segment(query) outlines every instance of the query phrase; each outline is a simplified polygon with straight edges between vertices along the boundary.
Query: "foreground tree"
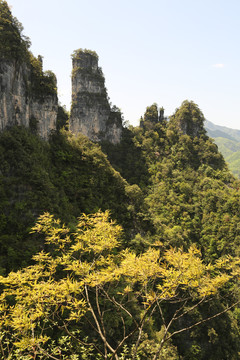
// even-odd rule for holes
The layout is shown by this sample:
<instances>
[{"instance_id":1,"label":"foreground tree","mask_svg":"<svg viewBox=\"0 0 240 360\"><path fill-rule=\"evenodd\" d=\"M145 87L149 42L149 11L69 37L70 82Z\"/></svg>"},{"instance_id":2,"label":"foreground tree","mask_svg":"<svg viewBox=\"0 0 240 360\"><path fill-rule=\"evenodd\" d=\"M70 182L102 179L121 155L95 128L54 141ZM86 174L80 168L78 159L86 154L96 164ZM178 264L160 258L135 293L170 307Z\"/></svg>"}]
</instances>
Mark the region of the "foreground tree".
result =
<instances>
[{"instance_id":1,"label":"foreground tree","mask_svg":"<svg viewBox=\"0 0 240 360\"><path fill-rule=\"evenodd\" d=\"M126 345L131 359L159 359L165 343L173 336L196 326L229 310L236 304L232 304L223 311L203 320L183 326L184 322L180 321L201 305L217 296L220 289L239 277L239 260L228 257L217 260L215 264L203 264L199 250L192 245L187 252L171 248L161 254L161 244L157 243L138 256L128 249L123 250L119 241L121 234L121 227L110 221L108 212L100 213L81 217L74 233L49 214L41 216L33 231L45 234L46 250L34 256L35 264L15 273L11 273L6 277L0 277L0 282L2 291L0 297L0 349L2 358L7 359L110 359L120 359L125 359ZM147 357L141 357L140 348L149 327L156 317L161 321L161 326L154 325L160 332L155 340Z\"/></svg>"}]
</instances>

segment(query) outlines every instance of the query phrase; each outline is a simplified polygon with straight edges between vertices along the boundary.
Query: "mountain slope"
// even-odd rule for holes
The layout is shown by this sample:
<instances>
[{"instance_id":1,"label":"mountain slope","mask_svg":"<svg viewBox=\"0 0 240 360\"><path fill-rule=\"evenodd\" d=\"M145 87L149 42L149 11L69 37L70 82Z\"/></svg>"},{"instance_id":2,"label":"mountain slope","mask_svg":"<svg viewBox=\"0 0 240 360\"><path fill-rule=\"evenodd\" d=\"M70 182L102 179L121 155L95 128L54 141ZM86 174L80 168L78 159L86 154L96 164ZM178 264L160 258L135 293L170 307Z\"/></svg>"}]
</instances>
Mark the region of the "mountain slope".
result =
<instances>
[{"instance_id":1,"label":"mountain slope","mask_svg":"<svg viewBox=\"0 0 240 360\"><path fill-rule=\"evenodd\" d=\"M212 138L213 138L218 146L219 150L223 155L230 169L234 175L240 177L240 130L228 128L223 126L219 126L212 123L210 121L206 121L205 124L208 134Z\"/></svg>"},{"instance_id":2,"label":"mountain slope","mask_svg":"<svg viewBox=\"0 0 240 360\"><path fill-rule=\"evenodd\" d=\"M134 228L140 227L136 214L134 192L132 188L111 165L99 145L93 143L84 136L73 137L70 133L66 132L53 134L49 142L45 142L37 136L31 133L29 129L14 127L10 129L0 133L0 256L0 273L8 272L28 264L31 259L32 254L41 249L42 244L29 235L29 230L34 224L38 216L47 211L59 217L70 226L74 227L78 217L83 213L93 213L100 209L104 211L109 208L112 217L118 221L126 230L130 228L135 233ZM141 198L141 192L139 188L135 189ZM138 198L137 203L142 202Z\"/></svg>"}]
</instances>

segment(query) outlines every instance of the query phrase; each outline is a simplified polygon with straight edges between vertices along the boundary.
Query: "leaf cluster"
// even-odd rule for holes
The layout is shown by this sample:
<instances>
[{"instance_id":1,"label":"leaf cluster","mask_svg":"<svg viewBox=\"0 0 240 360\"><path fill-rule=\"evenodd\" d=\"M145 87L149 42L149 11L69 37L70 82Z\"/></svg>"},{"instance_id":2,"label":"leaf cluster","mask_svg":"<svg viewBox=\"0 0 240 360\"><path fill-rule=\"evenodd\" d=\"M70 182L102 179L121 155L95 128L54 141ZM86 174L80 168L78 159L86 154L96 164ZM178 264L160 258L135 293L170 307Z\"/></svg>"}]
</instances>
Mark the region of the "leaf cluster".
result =
<instances>
[{"instance_id":1,"label":"leaf cluster","mask_svg":"<svg viewBox=\"0 0 240 360\"><path fill-rule=\"evenodd\" d=\"M137 356L138 347L142 340L143 330L156 311L161 315L161 322L164 329L160 342L151 358L156 360L163 349L163 344L175 334L187 330L183 328L170 332L173 322L183 317L197 307L199 303L206 302L231 280L239 277L239 260L229 257L221 258L214 264L203 264L199 250L193 245L187 252L171 248L161 254L157 245L138 256L128 249L117 251L122 230L120 226L109 220L109 212L99 212L94 215L83 215L79 219L75 232L71 232L67 227L47 213L41 216L31 231L44 234L46 243L52 245L54 251L48 252L42 251L33 257L35 264L19 271L10 273L7 277L0 277L1 293L0 324L8 339L12 356L47 356L51 358L51 336L53 330L64 332L71 344L69 349L80 344L87 346L94 346L96 352L104 358L118 359L118 355L125 343L134 347L133 356ZM169 322L163 314L163 305L173 301L180 303ZM94 342L85 342L82 333L86 321L96 334ZM112 339L111 333L116 325L109 328L108 311L114 311L115 322L118 327L119 337ZM64 350L60 344L54 350L60 357ZM80 332L76 337L74 331L76 324ZM2 345L2 356L7 356ZM136 308L140 312L140 316L136 316ZM189 302L190 307L186 307Z\"/></svg>"}]
</instances>

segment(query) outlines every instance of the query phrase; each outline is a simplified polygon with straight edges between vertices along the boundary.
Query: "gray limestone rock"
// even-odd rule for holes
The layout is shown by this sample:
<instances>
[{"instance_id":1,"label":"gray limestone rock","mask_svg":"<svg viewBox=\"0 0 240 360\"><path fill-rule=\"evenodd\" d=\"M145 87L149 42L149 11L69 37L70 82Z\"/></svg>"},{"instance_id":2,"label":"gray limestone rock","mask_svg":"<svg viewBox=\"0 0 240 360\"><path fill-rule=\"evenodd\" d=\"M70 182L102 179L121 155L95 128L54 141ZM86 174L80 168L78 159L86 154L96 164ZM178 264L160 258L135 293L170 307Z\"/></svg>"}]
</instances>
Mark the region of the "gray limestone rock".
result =
<instances>
[{"instance_id":1,"label":"gray limestone rock","mask_svg":"<svg viewBox=\"0 0 240 360\"><path fill-rule=\"evenodd\" d=\"M0 130L3 130L8 127L15 125L19 125L27 127L34 125L36 131L42 138L47 139L50 132L56 129L56 124L58 105L58 100L55 94L39 98L31 92L31 70L29 66L24 63L20 64L13 60L2 60L0 62Z\"/></svg>"},{"instance_id":2,"label":"gray limestone rock","mask_svg":"<svg viewBox=\"0 0 240 360\"><path fill-rule=\"evenodd\" d=\"M107 91L105 87L105 80L101 68L98 67L98 57L96 53L88 50L76 50L73 56L72 89L72 106L69 124L70 131L75 134L82 133L93 141L107 140L115 144L120 142L122 131L122 122L121 113L117 111L112 111L108 101Z\"/></svg>"},{"instance_id":3,"label":"gray limestone rock","mask_svg":"<svg viewBox=\"0 0 240 360\"><path fill-rule=\"evenodd\" d=\"M97 54L91 51L81 50L77 50L73 57L72 90L72 106L69 124L70 130L75 134L82 133L94 142L105 140L115 144L120 142L123 128L121 112L116 107L112 109L109 103L105 84L105 80L101 68L98 67L98 58ZM19 125L31 128L44 139L48 139L49 134L52 130L56 130L58 103L57 95L53 93L49 94L44 91L38 94L34 89L35 84L33 82L31 66L23 62L19 63L15 60L0 59L0 131L10 126ZM38 91L41 90L41 84L37 83Z\"/></svg>"}]
</instances>

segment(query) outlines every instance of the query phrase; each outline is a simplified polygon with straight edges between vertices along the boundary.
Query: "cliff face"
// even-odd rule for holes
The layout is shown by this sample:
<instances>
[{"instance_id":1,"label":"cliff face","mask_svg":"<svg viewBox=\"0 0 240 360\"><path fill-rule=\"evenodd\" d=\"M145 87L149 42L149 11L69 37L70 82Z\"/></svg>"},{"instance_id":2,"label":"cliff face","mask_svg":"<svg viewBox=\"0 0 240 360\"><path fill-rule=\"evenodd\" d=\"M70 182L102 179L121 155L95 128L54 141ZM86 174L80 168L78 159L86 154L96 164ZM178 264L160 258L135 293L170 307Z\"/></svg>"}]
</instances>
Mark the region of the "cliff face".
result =
<instances>
[{"instance_id":1,"label":"cliff face","mask_svg":"<svg viewBox=\"0 0 240 360\"><path fill-rule=\"evenodd\" d=\"M32 78L32 72L30 66L24 63L19 64L18 61L2 59L0 62L0 130L3 130L7 127L15 125L20 125L31 128L44 139L47 139L50 132L56 128L56 124L58 104L58 100L56 94L51 94L44 96L39 96L33 91Z\"/></svg>"},{"instance_id":2,"label":"cliff face","mask_svg":"<svg viewBox=\"0 0 240 360\"><path fill-rule=\"evenodd\" d=\"M72 85L72 107L69 125L71 131L75 134L80 132L89 137L91 140L96 141L106 140L116 144L121 141L122 125L121 113L117 111L112 111L108 101L107 92L105 86L105 80L102 72L98 65L98 57L94 52L79 50L74 53L73 60Z\"/></svg>"},{"instance_id":3,"label":"cliff face","mask_svg":"<svg viewBox=\"0 0 240 360\"><path fill-rule=\"evenodd\" d=\"M18 125L29 127L46 140L52 130L56 130L56 126L58 106L58 101L56 93L52 87L52 78L48 78L42 71L41 59L39 60L35 59L33 65L13 59L0 59L0 130L4 130L7 127ZM78 51L73 60L72 89L72 108L69 125L71 131L75 134L82 133L92 140L95 141L107 140L115 144L120 142L122 131L122 121L121 114L116 107L114 112L110 106L105 85L105 80L101 70L98 66L98 57L94 52ZM51 86L49 90L49 82Z\"/></svg>"}]
</instances>

